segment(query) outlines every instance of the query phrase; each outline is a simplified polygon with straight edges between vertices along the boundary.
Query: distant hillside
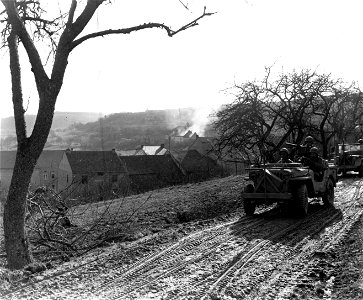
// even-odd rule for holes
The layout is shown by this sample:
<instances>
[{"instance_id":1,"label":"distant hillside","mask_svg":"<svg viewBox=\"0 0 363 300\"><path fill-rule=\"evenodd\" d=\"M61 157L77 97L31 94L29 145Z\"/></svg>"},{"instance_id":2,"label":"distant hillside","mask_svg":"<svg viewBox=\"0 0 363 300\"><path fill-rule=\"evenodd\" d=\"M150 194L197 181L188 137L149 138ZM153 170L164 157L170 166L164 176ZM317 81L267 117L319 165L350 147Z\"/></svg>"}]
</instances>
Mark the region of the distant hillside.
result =
<instances>
[{"instance_id":1,"label":"distant hillside","mask_svg":"<svg viewBox=\"0 0 363 300\"><path fill-rule=\"evenodd\" d=\"M99 132L101 122L103 127L109 127L119 129L137 128L141 131L154 128L160 128L168 130L180 125L184 125L188 122L191 123L194 115L195 110L192 108L182 108L184 109L156 110L148 110L144 112L127 112L110 114L99 120L85 124L75 124L72 128L86 132Z\"/></svg>"},{"instance_id":2,"label":"distant hillside","mask_svg":"<svg viewBox=\"0 0 363 300\"><path fill-rule=\"evenodd\" d=\"M99 113L81 112L55 112L52 126L52 130L64 129L74 124L79 123L83 123L92 122L96 121L99 117L101 117ZM15 136L15 124L14 117L10 117L6 118L1 118L1 137L11 136ZM27 127L29 132L31 131L34 125L36 116L34 115L26 115L26 119Z\"/></svg>"},{"instance_id":3,"label":"distant hillside","mask_svg":"<svg viewBox=\"0 0 363 300\"><path fill-rule=\"evenodd\" d=\"M187 129L192 131L202 136L214 136L215 133L211 127L207 125L207 118L198 114L198 110L191 108L183 108L179 109L159 110L148 110L144 112L128 112L111 114L106 116L101 116L95 113L91 114L85 113L55 113L52 129L49 134L45 149L65 149L69 148L86 150L119 149L134 149L139 145L158 145L163 144L175 147L183 147L183 144L173 145L170 144L169 136L179 134L183 135ZM2 140L1 147L4 150L12 150L16 149L16 141L14 123L14 118L7 118L2 120L1 125ZM27 125L30 129L34 126L35 116L27 116Z\"/></svg>"},{"instance_id":4,"label":"distant hillside","mask_svg":"<svg viewBox=\"0 0 363 300\"><path fill-rule=\"evenodd\" d=\"M119 148L134 148L138 145L145 144L145 145L166 143L167 136L169 135L173 128L182 125L190 124L195 114L195 109L191 108L183 108L181 109L159 110L149 110L142 112L127 112L111 114L97 120L97 121L84 124L74 124L62 133L63 140L81 144L81 148L89 150Z\"/></svg>"}]
</instances>

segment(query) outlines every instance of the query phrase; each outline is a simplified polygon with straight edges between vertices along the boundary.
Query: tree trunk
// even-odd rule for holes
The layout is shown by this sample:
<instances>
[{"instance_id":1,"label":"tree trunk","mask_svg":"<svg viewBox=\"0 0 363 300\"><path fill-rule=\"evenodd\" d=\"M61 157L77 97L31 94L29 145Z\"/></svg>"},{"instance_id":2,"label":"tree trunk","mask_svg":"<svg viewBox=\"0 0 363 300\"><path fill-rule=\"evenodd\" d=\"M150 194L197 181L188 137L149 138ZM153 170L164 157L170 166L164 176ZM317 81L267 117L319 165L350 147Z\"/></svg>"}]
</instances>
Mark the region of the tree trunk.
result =
<instances>
[{"instance_id":1,"label":"tree trunk","mask_svg":"<svg viewBox=\"0 0 363 300\"><path fill-rule=\"evenodd\" d=\"M36 160L28 149L24 151L18 148L15 165L7 199L4 208L4 226L5 248L7 256L8 266L11 269L19 269L32 262L32 257L26 230L25 226L26 206L26 198L32 174L35 166Z\"/></svg>"},{"instance_id":2,"label":"tree trunk","mask_svg":"<svg viewBox=\"0 0 363 300\"><path fill-rule=\"evenodd\" d=\"M57 90L53 95L50 91L40 96L40 103L37 117L31 137L26 139L21 142L18 141L18 146L13 174L6 203L4 207L4 226L5 246L8 264L8 268L13 269L19 269L32 262L32 257L25 226L26 206L26 197L33 172L38 159L44 148L52 123L54 111L54 105L57 94Z\"/></svg>"}]
</instances>

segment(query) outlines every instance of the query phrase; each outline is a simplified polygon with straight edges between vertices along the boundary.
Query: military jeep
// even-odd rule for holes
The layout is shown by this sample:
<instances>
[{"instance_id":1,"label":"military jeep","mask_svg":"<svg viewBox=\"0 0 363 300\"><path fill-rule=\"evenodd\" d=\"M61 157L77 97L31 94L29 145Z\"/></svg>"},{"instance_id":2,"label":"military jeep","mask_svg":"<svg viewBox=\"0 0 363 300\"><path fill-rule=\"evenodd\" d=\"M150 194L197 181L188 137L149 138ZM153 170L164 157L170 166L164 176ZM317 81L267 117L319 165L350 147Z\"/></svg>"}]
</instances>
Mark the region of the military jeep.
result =
<instances>
[{"instance_id":1,"label":"military jeep","mask_svg":"<svg viewBox=\"0 0 363 300\"><path fill-rule=\"evenodd\" d=\"M359 177L363 177L363 143L353 143L349 144L338 144L338 152L336 158L336 162L338 169L338 174L342 173L344 177L348 173L346 172L352 171L357 172Z\"/></svg>"},{"instance_id":2,"label":"military jeep","mask_svg":"<svg viewBox=\"0 0 363 300\"><path fill-rule=\"evenodd\" d=\"M275 203L284 203L291 206L298 216L305 217L308 212L308 198L316 198L320 197L325 205L329 206L333 206L334 202L334 188L338 179L336 166L323 160L323 171L319 174L314 173L311 169L305 167L300 163L271 163L260 166L253 166L248 169L249 175L248 180L253 182L246 185L242 194L243 204L246 215L250 216L254 214L257 205L267 205Z\"/></svg>"}]
</instances>

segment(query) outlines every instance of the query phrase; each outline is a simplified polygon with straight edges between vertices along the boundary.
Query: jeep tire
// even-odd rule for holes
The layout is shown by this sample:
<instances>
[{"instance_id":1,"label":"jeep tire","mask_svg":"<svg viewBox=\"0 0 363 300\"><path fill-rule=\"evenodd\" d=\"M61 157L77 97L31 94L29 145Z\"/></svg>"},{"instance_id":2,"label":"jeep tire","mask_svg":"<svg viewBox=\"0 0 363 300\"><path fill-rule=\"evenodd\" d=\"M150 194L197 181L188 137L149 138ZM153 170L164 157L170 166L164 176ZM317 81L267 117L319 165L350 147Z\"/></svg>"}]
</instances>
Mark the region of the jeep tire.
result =
<instances>
[{"instance_id":1,"label":"jeep tire","mask_svg":"<svg viewBox=\"0 0 363 300\"><path fill-rule=\"evenodd\" d=\"M308 211L308 195L307 188L305 183L302 184L297 186L296 186L293 198L295 209L296 214L300 217L304 217L307 215Z\"/></svg>"},{"instance_id":2,"label":"jeep tire","mask_svg":"<svg viewBox=\"0 0 363 300\"><path fill-rule=\"evenodd\" d=\"M252 199L247 199L243 198L243 205L245 213L248 216L253 216L255 211L256 205L255 203L250 200ZM248 184L244 189L244 192L247 193L253 193L254 191L254 187L252 184Z\"/></svg>"},{"instance_id":3,"label":"jeep tire","mask_svg":"<svg viewBox=\"0 0 363 300\"><path fill-rule=\"evenodd\" d=\"M329 178L326 186L326 190L322 198L324 205L329 206L333 206L334 204L334 185L332 179Z\"/></svg>"},{"instance_id":4,"label":"jeep tire","mask_svg":"<svg viewBox=\"0 0 363 300\"><path fill-rule=\"evenodd\" d=\"M360 165L358 169L358 174L359 178L362 178L363 176L363 165Z\"/></svg>"}]
</instances>

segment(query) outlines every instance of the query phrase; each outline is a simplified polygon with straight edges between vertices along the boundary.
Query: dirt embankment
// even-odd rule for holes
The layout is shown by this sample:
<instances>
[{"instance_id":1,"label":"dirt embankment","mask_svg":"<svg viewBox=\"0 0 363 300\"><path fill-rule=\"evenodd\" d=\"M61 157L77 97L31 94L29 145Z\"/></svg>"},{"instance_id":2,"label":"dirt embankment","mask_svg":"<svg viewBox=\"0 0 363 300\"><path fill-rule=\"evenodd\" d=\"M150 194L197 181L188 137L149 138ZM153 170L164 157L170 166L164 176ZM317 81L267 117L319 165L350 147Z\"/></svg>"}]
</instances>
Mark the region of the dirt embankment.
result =
<instances>
[{"instance_id":1,"label":"dirt embankment","mask_svg":"<svg viewBox=\"0 0 363 300\"><path fill-rule=\"evenodd\" d=\"M158 199L135 221L134 233L143 232L135 241L111 243L108 247L100 248L81 258L76 259L7 287L1 294L5 299L361 299L363 291L362 266L362 243L363 181L352 178L340 182L335 191L336 196L335 207L326 208L318 200L312 200L309 206L309 216L303 219L292 218L282 206L259 208L255 217L246 217L237 198L244 183L238 176L200 184L164 190L154 199Z\"/></svg>"}]
</instances>

